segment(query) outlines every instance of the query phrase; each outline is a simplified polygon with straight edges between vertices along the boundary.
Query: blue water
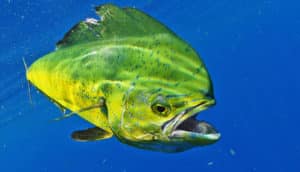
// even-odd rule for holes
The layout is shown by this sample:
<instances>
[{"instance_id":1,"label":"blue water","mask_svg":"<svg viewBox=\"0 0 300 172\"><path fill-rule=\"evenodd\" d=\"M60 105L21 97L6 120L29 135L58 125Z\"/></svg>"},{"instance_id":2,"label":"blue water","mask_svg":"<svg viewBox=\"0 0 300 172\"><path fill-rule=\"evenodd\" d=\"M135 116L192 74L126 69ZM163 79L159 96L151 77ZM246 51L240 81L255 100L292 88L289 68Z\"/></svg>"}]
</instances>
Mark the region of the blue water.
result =
<instances>
[{"instance_id":1,"label":"blue water","mask_svg":"<svg viewBox=\"0 0 300 172\"><path fill-rule=\"evenodd\" d=\"M77 116L57 122L50 121L62 113L42 95L32 90L34 106L29 104L22 57L30 64L39 57L53 50L55 44L75 23L88 17L96 17L92 7L107 2L102 0L0 0L0 26L0 172L28 171L33 172L39 171L106 172L148 172L160 171L239 172L300 172L300 166L300 113L299 106L300 90L299 61L300 53L300 3L296 1L270 0L203 0L199 1L191 0L129 0L109 1L121 6L134 6L146 12L164 23L193 46L201 55L212 77L217 103L215 107L203 113L202 118L213 123L222 134L222 139L214 145L197 148L179 154L168 154L137 149L120 143L115 139L86 143L75 142L70 139L70 132L91 126Z\"/></svg>"}]
</instances>

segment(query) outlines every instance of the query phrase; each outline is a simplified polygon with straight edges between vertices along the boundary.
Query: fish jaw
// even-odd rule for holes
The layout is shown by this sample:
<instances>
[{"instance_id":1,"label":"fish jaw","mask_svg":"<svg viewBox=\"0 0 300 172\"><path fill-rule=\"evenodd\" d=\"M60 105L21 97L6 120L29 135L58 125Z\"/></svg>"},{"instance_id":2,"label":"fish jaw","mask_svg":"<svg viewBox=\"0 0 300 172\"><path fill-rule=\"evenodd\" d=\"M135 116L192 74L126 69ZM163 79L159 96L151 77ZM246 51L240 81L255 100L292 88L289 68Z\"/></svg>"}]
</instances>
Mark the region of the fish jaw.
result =
<instances>
[{"instance_id":1,"label":"fish jaw","mask_svg":"<svg viewBox=\"0 0 300 172\"><path fill-rule=\"evenodd\" d=\"M197 103L191 103L194 105L190 105L185 110L181 110L176 116L169 120L161 124L161 128L160 133L155 137L148 135L144 136L150 136L149 139L144 138L140 139L133 140L125 137L120 137L120 133L114 135L117 136L117 139L126 144L143 149L168 153L173 153L182 152L190 149L195 147L208 145L212 144L216 142L221 138L221 134L208 123L204 121L198 121L195 117L202 111L206 109L214 104L214 100L209 100L203 101L203 99Z\"/></svg>"},{"instance_id":2,"label":"fish jaw","mask_svg":"<svg viewBox=\"0 0 300 172\"><path fill-rule=\"evenodd\" d=\"M177 115L173 118L165 123L162 127L162 133L168 138L168 142L173 142L189 144L192 146L201 146L208 145L214 143L220 139L221 135L212 125L204 121L200 121L196 119L196 116L202 111L213 105L215 101L212 99L208 99L208 100L200 102L182 111Z\"/></svg>"}]
</instances>

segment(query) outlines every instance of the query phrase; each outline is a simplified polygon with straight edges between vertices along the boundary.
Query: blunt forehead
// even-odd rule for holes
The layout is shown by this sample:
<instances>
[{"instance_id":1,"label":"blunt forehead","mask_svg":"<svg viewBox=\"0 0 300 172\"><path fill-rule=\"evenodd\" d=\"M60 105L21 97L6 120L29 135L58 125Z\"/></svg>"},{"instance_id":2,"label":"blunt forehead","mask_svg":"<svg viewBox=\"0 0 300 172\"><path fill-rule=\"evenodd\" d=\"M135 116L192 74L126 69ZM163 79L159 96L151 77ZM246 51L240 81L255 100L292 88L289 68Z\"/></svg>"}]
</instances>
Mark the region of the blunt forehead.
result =
<instances>
[{"instance_id":1,"label":"blunt forehead","mask_svg":"<svg viewBox=\"0 0 300 172\"><path fill-rule=\"evenodd\" d=\"M173 42L168 39L158 41L153 38L146 44L141 43L135 46L141 48L133 50L131 59L138 68L131 69L131 78L136 78L132 81L142 87L151 88L154 90L164 90L170 97L179 95L202 94L206 95L211 92L212 88L210 77L202 61L196 52L187 44L179 40L173 41Z\"/></svg>"},{"instance_id":2,"label":"blunt forehead","mask_svg":"<svg viewBox=\"0 0 300 172\"><path fill-rule=\"evenodd\" d=\"M133 81L136 85L137 89L141 89L148 90L153 94L162 94L167 97L170 98L182 98L188 96L195 95L200 95L213 97L212 92L213 91L212 84L208 76L201 79L190 77L187 78L182 80L181 79L175 80L177 79L168 79L155 77L151 77L147 76L149 77L140 77L139 80Z\"/></svg>"}]
</instances>

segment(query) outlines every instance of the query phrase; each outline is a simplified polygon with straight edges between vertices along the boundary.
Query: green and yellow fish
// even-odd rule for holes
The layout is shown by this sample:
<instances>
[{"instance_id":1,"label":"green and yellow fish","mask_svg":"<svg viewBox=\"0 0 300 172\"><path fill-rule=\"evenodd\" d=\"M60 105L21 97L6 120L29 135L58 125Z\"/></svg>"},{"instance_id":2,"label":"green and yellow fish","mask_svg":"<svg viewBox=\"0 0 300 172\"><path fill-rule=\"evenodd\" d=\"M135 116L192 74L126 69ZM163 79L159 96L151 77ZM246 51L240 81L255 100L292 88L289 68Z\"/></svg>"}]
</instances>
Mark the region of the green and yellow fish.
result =
<instances>
[{"instance_id":1,"label":"green and yellow fish","mask_svg":"<svg viewBox=\"0 0 300 172\"><path fill-rule=\"evenodd\" d=\"M204 121L200 121L196 119L198 113L215 104L211 80L205 66L193 48L165 26L146 14L134 8L120 8L111 4L106 4L95 8L100 20L89 18L74 26L57 45L57 49L34 62L27 71L26 76L28 81L63 109L68 109L95 126L92 128L72 132L72 138L79 141L90 141L106 139L114 136L124 143L141 148L166 152L180 152L198 146L211 144L219 140L220 134L211 125ZM69 113L62 117L70 116Z\"/></svg>"}]
</instances>

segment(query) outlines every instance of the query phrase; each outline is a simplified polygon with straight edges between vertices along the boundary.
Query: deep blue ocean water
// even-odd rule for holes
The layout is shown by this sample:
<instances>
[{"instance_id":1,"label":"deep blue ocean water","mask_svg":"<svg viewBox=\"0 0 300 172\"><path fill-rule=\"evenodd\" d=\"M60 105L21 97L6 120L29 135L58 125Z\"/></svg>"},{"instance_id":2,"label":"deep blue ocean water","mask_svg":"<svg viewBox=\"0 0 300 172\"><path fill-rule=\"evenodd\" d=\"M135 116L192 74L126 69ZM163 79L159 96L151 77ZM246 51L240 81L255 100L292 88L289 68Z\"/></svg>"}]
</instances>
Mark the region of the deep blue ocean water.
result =
<instances>
[{"instance_id":1,"label":"deep blue ocean water","mask_svg":"<svg viewBox=\"0 0 300 172\"><path fill-rule=\"evenodd\" d=\"M57 122L50 121L62 113L44 96L33 90L32 94L34 105L29 104L22 57L30 64L41 56L53 50L57 41L76 23L89 17L96 17L93 7L108 2L108 1L96 0L0 0L0 13L0 172L28 171L33 172L39 171L106 172L137 172L174 171L225 172L300 172L300 112L299 108L300 88L299 58L300 54L300 3L296 1L270 0L200 0L127 0L109 1L122 6L133 6L142 10L161 21L193 46L201 55L212 77L217 103L215 107L202 113L202 118L213 123L222 134L222 139L214 145L196 148L182 153L168 154L137 149L120 143L115 138L103 141L85 143L75 142L69 138L72 131L91 126L77 116Z\"/></svg>"}]
</instances>

